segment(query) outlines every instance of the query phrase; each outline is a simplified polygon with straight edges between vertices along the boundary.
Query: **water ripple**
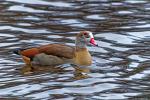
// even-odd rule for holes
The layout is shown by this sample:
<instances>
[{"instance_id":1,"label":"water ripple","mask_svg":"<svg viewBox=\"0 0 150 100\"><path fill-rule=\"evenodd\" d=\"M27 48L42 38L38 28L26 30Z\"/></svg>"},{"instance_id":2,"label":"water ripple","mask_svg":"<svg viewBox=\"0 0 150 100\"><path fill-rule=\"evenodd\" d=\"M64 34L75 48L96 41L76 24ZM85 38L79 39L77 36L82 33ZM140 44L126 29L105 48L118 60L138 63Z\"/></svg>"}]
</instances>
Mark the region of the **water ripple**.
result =
<instances>
[{"instance_id":1,"label":"water ripple","mask_svg":"<svg viewBox=\"0 0 150 100\"><path fill-rule=\"evenodd\" d=\"M150 25L149 0L126 0L120 1L98 0L75 0L71 1L67 0L65 1L59 0L55 1L41 0L2 0L0 4L0 10L1 15L0 18L0 70L0 99L33 99L37 100L42 99L44 100L51 99L71 100L76 99L94 99L98 100L101 99L105 100L114 99L140 99L148 99L150 91L149 90L150 83L149 81L150 65L149 61L150 57ZM88 48L93 58L93 63L89 68L82 69L87 72L91 69L89 73L82 73L68 64L57 67L51 67L49 70L37 71L28 74L24 73L26 71L24 63L19 56L13 54L12 50L16 48L23 48L37 46L52 43L62 43L74 46L75 34L82 30L87 30L92 31L99 46L100 47L95 47L89 46Z\"/></svg>"}]
</instances>

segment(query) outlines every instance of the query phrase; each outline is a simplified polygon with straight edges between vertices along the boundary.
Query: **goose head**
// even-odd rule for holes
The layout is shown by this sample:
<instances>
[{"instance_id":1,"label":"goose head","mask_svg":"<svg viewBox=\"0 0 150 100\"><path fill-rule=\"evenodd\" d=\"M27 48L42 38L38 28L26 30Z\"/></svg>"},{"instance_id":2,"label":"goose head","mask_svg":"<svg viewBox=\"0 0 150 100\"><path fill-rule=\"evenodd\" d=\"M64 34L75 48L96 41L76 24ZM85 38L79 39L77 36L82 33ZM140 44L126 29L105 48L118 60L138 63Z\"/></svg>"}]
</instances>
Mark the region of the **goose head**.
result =
<instances>
[{"instance_id":1,"label":"goose head","mask_svg":"<svg viewBox=\"0 0 150 100\"><path fill-rule=\"evenodd\" d=\"M88 31L81 31L78 35L77 33L76 42L76 46L82 48L86 47L86 45L90 44L94 46L98 46L98 45L95 40L93 35L92 32Z\"/></svg>"}]
</instances>

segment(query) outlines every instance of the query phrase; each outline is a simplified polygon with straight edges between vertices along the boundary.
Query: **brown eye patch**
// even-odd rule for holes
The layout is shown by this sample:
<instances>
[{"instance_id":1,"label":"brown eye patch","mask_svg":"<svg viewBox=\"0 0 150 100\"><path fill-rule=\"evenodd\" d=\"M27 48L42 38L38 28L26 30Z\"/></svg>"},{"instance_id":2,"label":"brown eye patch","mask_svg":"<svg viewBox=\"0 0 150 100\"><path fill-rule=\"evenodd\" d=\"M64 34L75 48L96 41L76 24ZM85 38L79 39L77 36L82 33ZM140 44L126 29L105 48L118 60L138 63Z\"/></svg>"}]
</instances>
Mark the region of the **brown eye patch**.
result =
<instances>
[{"instance_id":1,"label":"brown eye patch","mask_svg":"<svg viewBox=\"0 0 150 100\"><path fill-rule=\"evenodd\" d=\"M82 34L87 35L87 33L85 32Z\"/></svg>"},{"instance_id":2,"label":"brown eye patch","mask_svg":"<svg viewBox=\"0 0 150 100\"><path fill-rule=\"evenodd\" d=\"M85 32L86 33L83 33L86 38L89 38L89 34Z\"/></svg>"}]
</instances>

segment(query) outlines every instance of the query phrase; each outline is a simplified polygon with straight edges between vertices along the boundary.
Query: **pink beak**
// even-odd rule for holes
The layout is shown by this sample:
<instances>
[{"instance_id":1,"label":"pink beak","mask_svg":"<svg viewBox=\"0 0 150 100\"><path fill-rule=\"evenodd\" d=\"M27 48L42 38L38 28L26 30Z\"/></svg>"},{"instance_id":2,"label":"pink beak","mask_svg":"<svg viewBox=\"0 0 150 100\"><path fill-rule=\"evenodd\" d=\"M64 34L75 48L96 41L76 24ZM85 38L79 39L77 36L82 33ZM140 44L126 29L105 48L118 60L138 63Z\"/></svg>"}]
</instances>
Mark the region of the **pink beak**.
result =
<instances>
[{"instance_id":1,"label":"pink beak","mask_svg":"<svg viewBox=\"0 0 150 100\"><path fill-rule=\"evenodd\" d=\"M95 46L99 46L98 45L94 39L95 38L91 38L90 41L91 44Z\"/></svg>"}]
</instances>

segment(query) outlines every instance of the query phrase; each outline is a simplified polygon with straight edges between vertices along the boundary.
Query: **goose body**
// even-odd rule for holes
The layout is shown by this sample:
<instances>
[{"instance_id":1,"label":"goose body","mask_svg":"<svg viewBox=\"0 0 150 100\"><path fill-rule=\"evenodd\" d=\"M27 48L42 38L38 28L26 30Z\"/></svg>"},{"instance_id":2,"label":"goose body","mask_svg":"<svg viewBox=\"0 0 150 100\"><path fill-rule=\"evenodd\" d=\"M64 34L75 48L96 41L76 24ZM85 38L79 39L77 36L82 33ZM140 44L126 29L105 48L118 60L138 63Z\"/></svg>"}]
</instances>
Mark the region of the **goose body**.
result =
<instances>
[{"instance_id":1,"label":"goose body","mask_svg":"<svg viewBox=\"0 0 150 100\"><path fill-rule=\"evenodd\" d=\"M94 39L92 33L89 31L83 31L78 34L77 33L75 44L76 42L76 46L75 47L62 44L53 44L45 45L37 47L27 49L23 49L15 50L15 53L21 55L23 57L24 61L26 64L31 63L42 65L59 65L67 63L74 64L80 66L88 66L92 64L92 58L86 46L88 42L94 45L97 45L95 41L92 39Z\"/></svg>"}]
</instances>

